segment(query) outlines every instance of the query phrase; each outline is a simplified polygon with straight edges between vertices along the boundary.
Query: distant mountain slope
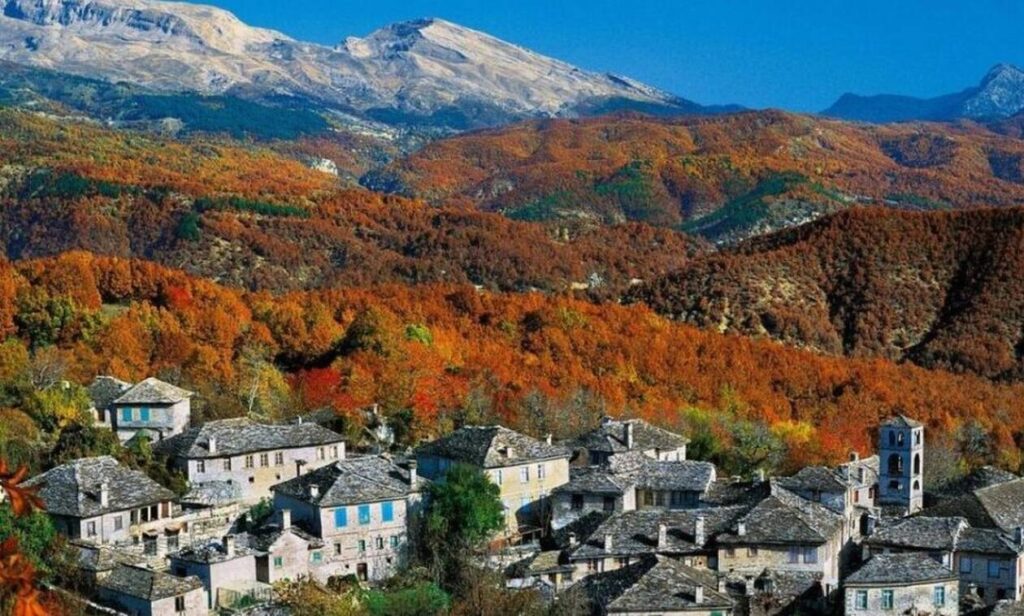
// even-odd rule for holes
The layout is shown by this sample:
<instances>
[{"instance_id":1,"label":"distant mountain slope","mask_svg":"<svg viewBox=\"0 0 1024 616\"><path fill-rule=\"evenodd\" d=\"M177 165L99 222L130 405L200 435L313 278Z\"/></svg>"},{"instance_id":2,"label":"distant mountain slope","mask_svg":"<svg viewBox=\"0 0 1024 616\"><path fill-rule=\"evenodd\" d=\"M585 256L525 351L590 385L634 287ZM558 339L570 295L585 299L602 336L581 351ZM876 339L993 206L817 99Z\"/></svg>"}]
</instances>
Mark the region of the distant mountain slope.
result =
<instances>
[{"instance_id":1,"label":"distant mountain slope","mask_svg":"<svg viewBox=\"0 0 1024 616\"><path fill-rule=\"evenodd\" d=\"M832 353L913 361L926 367L965 371L995 378L1024 379L1024 209L913 213L857 208L796 229L753 240L727 252L698 259L677 272L636 289L630 297L674 318L725 332L769 336L794 345Z\"/></svg>"},{"instance_id":2,"label":"distant mountain slope","mask_svg":"<svg viewBox=\"0 0 1024 616\"><path fill-rule=\"evenodd\" d=\"M729 242L804 222L860 202L880 203L904 209L946 209L986 205L1024 205L1024 142L994 134L980 127L931 124L868 126L772 111L697 118L661 119L634 117L534 121L494 130L475 132L437 141L363 179L367 186L442 203L456 201L526 220L558 220L565 224L610 223L633 220L680 228L718 242Z\"/></svg>"},{"instance_id":3,"label":"distant mountain slope","mask_svg":"<svg viewBox=\"0 0 1024 616\"><path fill-rule=\"evenodd\" d=\"M1014 115L1024 109L1024 71L1012 65L1001 64L992 68L979 85L957 93L931 98L919 98L895 95L862 96L850 93L845 94L829 108L821 113L826 116L850 120L881 123L911 121L949 121L963 118L976 119L997 119Z\"/></svg>"},{"instance_id":4,"label":"distant mountain slope","mask_svg":"<svg viewBox=\"0 0 1024 616\"><path fill-rule=\"evenodd\" d=\"M655 112L690 113L704 111L703 107L623 77L588 72L467 28L435 18L389 25L363 38L350 38L333 48L295 40L279 32L248 26L226 11L212 7L158 0L0 0L0 60L112 81L123 81L162 91L193 91L203 94L233 94L259 99L297 97L384 122L460 128L498 124L516 118L572 115L636 106Z\"/></svg>"}]
</instances>

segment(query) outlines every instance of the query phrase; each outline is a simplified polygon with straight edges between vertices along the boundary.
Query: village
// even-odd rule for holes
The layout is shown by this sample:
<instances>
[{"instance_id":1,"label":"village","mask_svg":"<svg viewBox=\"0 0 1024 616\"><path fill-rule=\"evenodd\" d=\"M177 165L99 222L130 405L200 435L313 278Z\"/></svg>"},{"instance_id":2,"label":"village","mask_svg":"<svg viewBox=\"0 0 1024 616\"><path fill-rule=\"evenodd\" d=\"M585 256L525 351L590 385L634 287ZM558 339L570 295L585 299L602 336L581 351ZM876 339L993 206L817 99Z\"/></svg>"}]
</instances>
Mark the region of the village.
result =
<instances>
[{"instance_id":1,"label":"village","mask_svg":"<svg viewBox=\"0 0 1024 616\"><path fill-rule=\"evenodd\" d=\"M1024 614L1024 479L993 467L978 468L941 493L925 492L925 425L896 414L879 427L876 455L851 454L837 467L810 466L790 476L722 476L713 463L688 458L688 438L635 419L605 417L596 428L569 442L533 437L499 426L464 426L405 452L390 451L387 424L378 425L371 445L350 443L332 428L333 413L315 413L276 425L239 417L191 425L190 392L152 377L136 384L100 376L89 386L94 424L113 431L123 443L144 439L189 481L183 496L107 455L66 462L30 479L55 527L79 553L77 565L88 582L81 597L95 613L145 615L236 613L275 604L275 590L282 581L309 580L329 587L341 580L372 587L403 571L416 551L419 521L430 507L431 486L445 483L454 469L473 469L497 487L505 522L471 558L502 576L506 590L538 593L548 602L572 601L588 614L771 616L778 614L980 614Z\"/></svg>"}]
</instances>

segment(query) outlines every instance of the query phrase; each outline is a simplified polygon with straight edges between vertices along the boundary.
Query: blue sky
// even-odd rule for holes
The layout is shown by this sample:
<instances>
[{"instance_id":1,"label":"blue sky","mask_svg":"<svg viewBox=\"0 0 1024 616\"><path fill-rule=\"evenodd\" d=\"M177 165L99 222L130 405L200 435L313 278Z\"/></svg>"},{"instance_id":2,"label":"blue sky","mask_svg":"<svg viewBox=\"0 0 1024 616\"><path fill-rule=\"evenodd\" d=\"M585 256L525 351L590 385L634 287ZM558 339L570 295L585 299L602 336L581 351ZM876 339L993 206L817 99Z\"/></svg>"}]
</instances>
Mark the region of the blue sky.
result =
<instances>
[{"instance_id":1,"label":"blue sky","mask_svg":"<svg viewBox=\"0 0 1024 616\"><path fill-rule=\"evenodd\" d=\"M362 36L390 22L430 16L445 18L592 70L622 73L702 103L737 103L753 107L776 107L806 111L820 111L844 92L893 93L927 96L949 93L976 83L991 66L1000 61L1024 65L1024 42L1019 31L1024 19L1024 2L1017 0L829 0L807 1L765 0L452 0L429 2L421 0L202 0L232 10L248 23L278 29L296 38L334 45L349 35Z\"/></svg>"}]
</instances>

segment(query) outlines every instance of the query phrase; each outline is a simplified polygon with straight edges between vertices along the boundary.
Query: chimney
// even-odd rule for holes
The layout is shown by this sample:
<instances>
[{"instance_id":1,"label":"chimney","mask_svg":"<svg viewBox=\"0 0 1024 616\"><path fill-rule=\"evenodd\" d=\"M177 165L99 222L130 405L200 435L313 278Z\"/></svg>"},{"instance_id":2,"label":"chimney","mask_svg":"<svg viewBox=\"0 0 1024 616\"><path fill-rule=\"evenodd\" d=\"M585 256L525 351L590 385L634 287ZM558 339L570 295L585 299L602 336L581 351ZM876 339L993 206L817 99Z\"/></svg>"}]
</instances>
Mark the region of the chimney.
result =
<instances>
[{"instance_id":1,"label":"chimney","mask_svg":"<svg viewBox=\"0 0 1024 616\"><path fill-rule=\"evenodd\" d=\"M109 504L109 483L105 481L100 484L99 494L100 506L106 508Z\"/></svg>"},{"instance_id":2,"label":"chimney","mask_svg":"<svg viewBox=\"0 0 1024 616\"><path fill-rule=\"evenodd\" d=\"M698 583L695 587L694 592L694 604L702 604L704 599L704 589L703 585Z\"/></svg>"},{"instance_id":3,"label":"chimney","mask_svg":"<svg viewBox=\"0 0 1024 616\"><path fill-rule=\"evenodd\" d=\"M659 524L658 528L657 547L659 549L663 549L667 547L667 526L664 524Z\"/></svg>"},{"instance_id":4,"label":"chimney","mask_svg":"<svg viewBox=\"0 0 1024 616\"><path fill-rule=\"evenodd\" d=\"M859 453L856 451L851 451L849 454L849 461L852 462L858 462L859 460Z\"/></svg>"},{"instance_id":5,"label":"chimney","mask_svg":"<svg viewBox=\"0 0 1024 616\"><path fill-rule=\"evenodd\" d=\"M625 423L625 442L627 450L632 450L634 446L634 426L632 421L630 421Z\"/></svg>"},{"instance_id":6,"label":"chimney","mask_svg":"<svg viewBox=\"0 0 1024 616\"><path fill-rule=\"evenodd\" d=\"M746 526L745 522L738 522L737 525L737 533L735 533L739 536L745 536L746 534Z\"/></svg>"},{"instance_id":7,"label":"chimney","mask_svg":"<svg viewBox=\"0 0 1024 616\"><path fill-rule=\"evenodd\" d=\"M235 536L228 534L223 539L223 545L224 551L227 556L232 557L235 555Z\"/></svg>"},{"instance_id":8,"label":"chimney","mask_svg":"<svg viewBox=\"0 0 1024 616\"><path fill-rule=\"evenodd\" d=\"M705 529L706 525L706 521L705 516L699 515L695 518L694 527L694 544L699 547L704 545L706 541L706 533Z\"/></svg>"},{"instance_id":9,"label":"chimney","mask_svg":"<svg viewBox=\"0 0 1024 616\"><path fill-rule=\"evenodd\" d=\"M509 446L505 448L504 453L505 457L510 459L514 457L515 455L515 451L513 447Z\"/></svg>"},{"instance_id":10,"label":"chimney","mask_svg":"<svg viewBox=\"0 0 1024 616\"><path fill-rule=\"evenodd\" d=\"M408 463L409 477L409 482L411 487L415 488L418 482L418 463L416 459L410 459Z\"/></svg>"},{"instance_id":11,"label":"chimney","mask_svg":"<svg viewBox=\"0 0 1024 616\"><path fill-rule=\"evenodd\" d=\"M613 548L613 536L610 534L604 534L604 551L611 552Z\"/></svg>"},{"instance_id":12,"label":"chimney","mask_svg":"<svg viewBox=\"0 0 1024 616\"><path fill-rule=\"evenodd\" d=\"M571 547L575 547L577 544L577 536L575 532L570 532L568 538L570 548Z\"/></svg>"},{"instance_id":13,"label":"chimney","mask_svg":"<svg viewBox=\"0 0 1024 616\"><path fill-rule=\"evenodd\" d=\"M319 497L319 486L314 483L309 485L308 490L310 498L314 499Z\"/></svg>"},{"instance_id":14,"label":"chimney","mask_svg":"<svg viewBox=\"0 0 1024 616\"><path fill-rule=\"evenodd\" d=\"M212 454L217 452L216 437L212 435L208 437L207 442L208 452Z\"/></svg>"},{"instance_id":15,"label":"chimney","mask_svg":"<svg viewBox=\"0 0 1024 616\"><path fill-rule=\"evenodd\" d=\"M291 528L291 513L290 509L283 509L279 511L280 519L280 526L281 530L287 530Z\"/></svg>"},{"instance_id":16,"label":"chimney","mask_svg":"<svg viewBox=\"0 0 1024 616\"><path fill-rule=\"evenodd\" d=\"M548 433L545 438L545 441L547 445L552 445L553 443L553 435L550 433Z\"/></svg>"}]
</instances>

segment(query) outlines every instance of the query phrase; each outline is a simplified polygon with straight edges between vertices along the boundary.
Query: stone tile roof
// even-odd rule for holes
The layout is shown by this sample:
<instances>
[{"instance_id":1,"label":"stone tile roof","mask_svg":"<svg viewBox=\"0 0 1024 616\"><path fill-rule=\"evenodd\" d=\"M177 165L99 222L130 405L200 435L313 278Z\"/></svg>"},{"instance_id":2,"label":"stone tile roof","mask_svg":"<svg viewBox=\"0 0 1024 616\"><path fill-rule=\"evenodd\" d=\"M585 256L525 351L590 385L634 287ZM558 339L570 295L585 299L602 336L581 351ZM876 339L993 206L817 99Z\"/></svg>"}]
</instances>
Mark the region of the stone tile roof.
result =
<instances>
[{"instance_id":1,"label":"stone tile roof","mask_svg":"<svg viewBox=\"0 0 1024 616\"><path fill-rule=\"evenodd\" d=\"M387 458L379 456L366 456L342 460L273 486L272 491L321 507L328 507L402 499L424 487L426 480L419 477L415 489L410 485L410 472ZM310 487L316 485L318 494L311 496Z\"/></svg>"},{"instance_id":2,"label":"stone tile roof","mask_svg":"<svg viewBox=\"0 0 1024 616\"><path fill-rule=\"evenodd\" d=\"M340 435L316 424L285 425L257 423L245 417L208 422L202 426L193 428L154 444L153 451L161 455L191 459L216 458L266 451L341 443L345 439ZM215 451L210 450L210 438L214 439Z\"/></svg>"},{"instance_id":3,"label":"stone tile roof","mask_svg":"<svg viewBox=\"0 0 1024 616\"><path fill-rule=\"evenodd\" d=\"M242 491L240 485L230 481L209 481L190 484L188 492L180 498L180 502L185 505L209 507L228 504L242 499Z\"/></svg>"},{"instance_id":4,"label":"stone tile roof","mask_svg":"<svg viewBox=\"0 0 1024 616\"><path fill-rule=\"evenodd\" d=\"M937 517L919 516L900 519L889 525L879 527L874 534L866 538L865 542L870 546L885 546L926 550L951 551L955 549L961 535L969 526L963 517Z\"/></svg>"},{"instance_id":5,"label":"stone tile roof","mask_svg":"<svg viewBox=\"0 0 1024 616\"><path fill-rule=\"evenodd\" d=\"M754 581L755 589L764 594L779 598L814 597L821 597L824 593L822 582L824 575L819 571L803 571L781 570L766 568Z\"/></svg>"},{"instance_id":6,"label":"stone tile roof","mask_svg":"<svg viewBox=\"0 0 1024 616\"><path fill-rule=\"evenodd\" d=\"M544 442L500 426L466 426L455 431L444 437L424 444L416 449L416 455L437 456L484 468L504 467L536 461L570 457L570 451L562 447L548 444Z\"/></svg>"},{"instance_id":7,"label":"stone tile roof","mask_svg":"<svg viewBox=\"0 0 1024 616\"><path fill-rule=\"evenodd\" d=\"M569 482L553 489L551 493L572 493L618 495L623 494L634 485L630 479L614 475L604 468L596 467L572 467L570 471Z\"/></svg>"},{"instance_id":8,"label":"stone tile roof","mask_svg":"<svg viewBox=\"0 0 1024 616\"><path fill-rule=\"evenodd\" d=\"M968 612L971 616L1024 616L1024 602L1009 600L1001 600L992 605L979 610Z\"/></svg>"},{"instance_id":9,"label":"stone tile roof","mask_svg":"<svg viewBox=\"0 0 1024 616\"><path fill-rule=\"evenodd\" d=\"M614 571L590 575L573 586L588 600L591 614L609 614L639 612L645 613L720 610L730 610L734 604L730 598L717 590L717 582L712 572L689 567L678 561L668 558L649 556L627 566ZM703 596L698 604L696 590L700 586Z\"/></svg>"},{"instance_id":10,"label":"stone tile roof","mask_svg":"<svg viewBox=\"0 0 1024 616\"><path fill-rule=\"evenodd\" d=\"M710 547L718 534L729 528L748 510L744 506L711 509L675 510L646 509L624 512L613 515L601 524L570 553L570 559L575 560L609 557L634 556L644 554L688 554L701 553ZM695 535L696 521L701 515L704 519L704 539L701 543ZM658 539L661 525L666 529L665 544L659 548ZM605 550L605 538L609 534L612 539L611 550Z\"/></svg>"},{"instance_id":11,"label":"stone tile roof","mask_svg":"<svg viewBox=\"0 0 1024 616\"><path fill-rule=\"evenodd\" d=\"M151 479L142 472L124 467L110 455L75 460L54 468L27 481L26 485L40 487L38 492L48 513L79 518L93 517L105 513L137 508L175 499L175 494ZM100 497L101 487L105 482L108 490L108 506L102 506Z\"/></svg>"},{"instance_id":12,"label":"stone tile roof","mask_svg":"<svg viewBox=\"0 0 1024 616\"><path fill-rule=\"evenodd\" d=\"M848 486L833 469L820 466L810 466L803 468L793 476L774 479L779 485L791 491L814 491L826 493L845 493Z\"/></svg>"},{"instance_id":13,"label":"stone tile roof","mask_svg":"<svg viewBox=\"0 0 1024 616\"><path fill-rule=\"evenodd\" d=\"M565 559L563 550L548 550L538 552L514 563L505 569L505 576L511 578L522 578L559 572L572 572L575 568Z\"/></svg>"},{"instance_id":14,"label":"stone tile roof","mask_svg":"<svg viewBox=\"0 0 1024 616\"><path fill-rule=\"evenodd\" d=\"M195 590L203 588L202 582L196 576L180 577L162 572L150 570L140 566L120 565L97 583L99 587L111 590L125 595L142 599L151 602L171 597L182 595Z\"/></svg>"},{"instance_id":15,"label":"stone tile roof","mask_svg":"<svg viewBox=\"0 0 1024 616\"><path fill-rule=\"evenodd\" d=\"M139 564L144 560L143 556L106 545L97 545L83 541L72 541L68 543L78 551L77 567L82 570L97 572L111 571L121 565Z\"/></svg>"},{"instance_id":16,"label":"stone tile roof","mask_svg":"<svg viewBox=\"0 0 1024 616\"><path fill-rule=\"evenodd\" d=\"M939 494L947 496L959 496L973 492L979 489L1021 479L1019 476L993 466L984 466L974 470L962 478L936 491Z\"/></svg>"},{"instance_id":17,"label":"stone tile roof","mask_svg":"<svg viewBox=\"0 0 1024 616\"><path fill-rule=\"evenodd\" d=\"M240 540L236 538L232 554L229 555L223 541L214 541L204 544L185 547L177 552L167 555L173 560L178 560L204 564L212 564L259 555L263 552L254 547L248 546L244 537Z\"/></svg>"},{"instance_id":18,"label":"stone tile roof","mask_svg":"<svg viewBox=\"0 0 1024 616\"><path fill-rule=\"evenodd\" d=\"M572 447L610 453L621 453L631 450L627 445L627 425L632 425L633 433L633 450L643 451L652 449L667 450L677 449L686 445L689 441L686 437L652 425L642 419L616 420L604 418L600 426L570 442Z\"/></svg>"},{"instance_id":19,"label":"stone tile roof","mask_svg":"<svg viewBox=\"0 0 1024 616\"><path fill-rule=\"evenodd\" d=\"M906 428L915 428L920 427L924 424L901 414L888 419L880 424L883 426Z\"/></svg>"},{"instance_id":20,"label":"stone tile roof","mask_svg":"<svg viewBox=\"0 0 1024 616\"><path fill-rule=\"evenodd\" d=\"M741 545L819 545L825 543L841 530L843 522L842 516L821 505L802 498L775 484L773 479L771 495L757 504L745 515L736 522L731 532L719 535L719 543Z\"/></svg>"},{"instance_id":21,"label":"stone tile roof","mask_svg":"<svg viewBox=\"0 0 1024 616\"><path fill-rule=\"evenodd\" d=\"M307 544L309 549L323 548L324 544L320 538L293 524L286 529L282 529L279 523L272 523L263 526L255 531L240 539L247 546L261 552L268 552L272 547L283 535L290 534L296 536Z\"/></svg>"},{"instance_id":22,"label":"stone tile roof","mask_svg":"<svg viewBox=\"0 0 1024 616\"><path fill-rule=\"evenodd\" d=\"M839 478L850 486L859 487L869 487L877 483L880 471L880 459L876 454L868 457L850 461L840 464L835 471ZM864 469L864 479L862 483L859 479L859 469Z\"/></svg>"},{"instance_id":23,"label":"stone tile roof","mask_svg":"<svg viewBox=\"0 0 1024 616\"><path fill-rule=\"evenodd\" d=\"M194 393L162 381L153 377L150 377L137 384L113 401L113 404L122 405L143 404L170 405L192 397Z\"/></svg>"},{"instance_id":24,"label":"stone tile roof","mask_svg":"<svg viewBox=\"0 0 1024 616\"><path fill-rule=\"evenodd\" d=\"M553 544L560 548L568 548L574 535L578 542L588 537L593 533L607 520L615 514L613 512L597 511L591 511L559 528L553 529L550 539Z\"/></svg>"},{"instance_id":25,"label":"stone tile roof","mask_svg":"<svg viewBox=\"0 0 1024 616\"><path fill-rule=\"evenodd\" d=\"M874 555L858 570L846 578L844 585L851 586L897 585L911 585L945 581L955 581L959 578L954 572L925 554L917 553L889 553Z\"/></svg>"},{"instance_id":26,"label":"stone tile roof","mask_svg":"<svg viewBox=\"0 0 1024 616\"><path fill-rule=\"evenodd\" d=\"M710 485L702 500L706 504L710 506L723 506L744 505L751 507L770 495L770 483L766 481L737 481L730 479L718 479Z\"/></svg>"},{"instance_id":27,"label":"stone tile roof","mask_svg":"<svg viewBox=\"0 0 1024 616\"><path fill-rule=\"evenodd\" d=\"M120 397L133 386L129 383L110 376L97 376L89 386L88 391L89 396L94 408L99 410L108 409L116 399Z\"/></svg>"},{"instance_id":28,"label":"stone tile roof","mask_svg":"<svg viewBox=\"0 0 1024 616\"><path fill-rule=\"evenodd\" d=\"M933 516L964 516L973 527L984 528L998 528L1006 532L1014 532L1017 527L1024 527L1024 509L1021 505L1024 501L1024 479L1018 479L981 488L960 497L948 500L928 509L926 513Z\"/></svg>"},{"instance_id":29,"label":"stone tile roof","mask_svg":"<svg viewBox=\"0 0 1024 616\"><path fill-rule=\"evenodd\" d=\"M957 547L959 551L990 554L1000 554L1008 556L1016 556L1024 552L1024 545L1017 543L1014 535L1007 534L997 529L966 528L961 535Z\"/></svg>"},{"instance_id":30,"label":"stone tile roof","mask_svg":"<svg viewBox=\"0 0 1024 616\"><path fill-rule=\"evenodd\" d=\"M708 462L688 460L676 461L662 461L651 458L638 451L612 455L609 461L609 470L617 476L624 478L630 483L644 489L705 492L716 478L716 470L713 464Z\"/></svg>"}]
</instances>

